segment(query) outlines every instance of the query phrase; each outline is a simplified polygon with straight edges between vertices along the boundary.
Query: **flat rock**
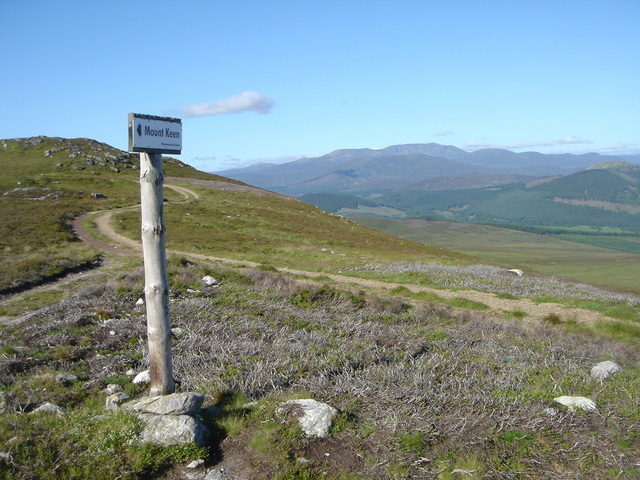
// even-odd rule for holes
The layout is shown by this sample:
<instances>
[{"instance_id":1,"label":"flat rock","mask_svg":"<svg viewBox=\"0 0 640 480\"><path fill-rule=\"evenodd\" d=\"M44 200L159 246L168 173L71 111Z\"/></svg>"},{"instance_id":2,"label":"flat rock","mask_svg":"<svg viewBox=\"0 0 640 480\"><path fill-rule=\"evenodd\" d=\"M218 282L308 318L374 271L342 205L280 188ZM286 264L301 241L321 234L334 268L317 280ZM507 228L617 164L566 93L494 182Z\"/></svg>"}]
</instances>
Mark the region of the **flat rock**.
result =
<instances>
[{"instance_id":1,"label":"flat rock","mask_svg":"<svg viewBox=\"0 0 640 480\"><path fill-rule=\"evenodd\" d=\"M148 397L132 401L123 405L125 409L144 413L160 415L188 415L192 416L198 413L204 401L204 396L196 393L175 393L168 395Z\"/></svg>"},{"instance_id":2,"label":"flat rock","mask_svg":"<svg viewBox=\"0 0 640 480\"><path fill-rule=\"evenodd\" d=\"M592 400L588 398L579 396L561 396L553 399L554 401L568 407L572 411L579 408L586 412L593 411L597 409L596 403Z\"/></svg>"}]
</instances>

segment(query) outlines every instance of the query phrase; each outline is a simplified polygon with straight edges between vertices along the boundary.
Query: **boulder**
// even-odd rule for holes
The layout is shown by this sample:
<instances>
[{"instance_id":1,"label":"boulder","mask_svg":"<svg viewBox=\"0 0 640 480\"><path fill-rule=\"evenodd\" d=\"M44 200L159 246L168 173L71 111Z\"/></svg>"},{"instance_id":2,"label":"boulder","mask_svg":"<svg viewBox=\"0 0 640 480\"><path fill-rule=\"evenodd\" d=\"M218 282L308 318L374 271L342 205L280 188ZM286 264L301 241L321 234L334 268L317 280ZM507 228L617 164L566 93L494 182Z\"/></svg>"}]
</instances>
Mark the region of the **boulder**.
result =
<instances>
[{"instance_id":1,"label":"boulder","mask_svg":"<svg viewBox=\"0 0 640 480\"><path fill-rule=\"evenodd\" d=\"M561 396L553 399L554 401L568 407L572 411L579 408L587 412L591 411L595 411L597 408L596 403L592 400L588 398L579 396Z\"/></svg>"},{"instance_id":2,"label":"boulder","mask_svg":"<svg viewBox=\"0 0 640 480\"><path fill-rule=\"evenodd\" d=\"M620 366L616 362L612 361L603 361L594 366L591 370L591 376L596 379L602 381L609 378L618 373L622 370Z\"/></svg>"},{"instance_id":3,"label":"boulder","mask_svg":"<svg viewBox=\"0 0 640 480\"><path fill-rule=\"evenodd\" d=\"M303 399L299 400L294 400L283 403L278 407L277 412L287 417L297 418L300 425L304 433L309 437L326 438L332 426L333 419L337 415L338 411L334 408L328 405L312 399Z\"/></svg>"},{"instance_id":4,"label":"boulder","mask_svg":"<svg viewBox=\"0 0 640 480\"><path fill-rule=\"evenodd\" d=\"M168 395L148 397L127 403L122 407L128 410L144 413L159 415L188 415L193 416L199 412L204 400L204 396L196 393L175 393Z\"/></svg>"},{"instance_id":5,"label":"boulder","mask_svg":"<svg viewBox=\"0 0 640 480\"><path fill-rule=\"evenodd\" d=\"M199 446L205 446L207 443L209 432L205 425L191 416L185 415L164 415L142 414L138 416L145 422L145 427L141 435L141 440L146 443L151 443L164 446L194 443Z\"/></svg>"}]
</instances>

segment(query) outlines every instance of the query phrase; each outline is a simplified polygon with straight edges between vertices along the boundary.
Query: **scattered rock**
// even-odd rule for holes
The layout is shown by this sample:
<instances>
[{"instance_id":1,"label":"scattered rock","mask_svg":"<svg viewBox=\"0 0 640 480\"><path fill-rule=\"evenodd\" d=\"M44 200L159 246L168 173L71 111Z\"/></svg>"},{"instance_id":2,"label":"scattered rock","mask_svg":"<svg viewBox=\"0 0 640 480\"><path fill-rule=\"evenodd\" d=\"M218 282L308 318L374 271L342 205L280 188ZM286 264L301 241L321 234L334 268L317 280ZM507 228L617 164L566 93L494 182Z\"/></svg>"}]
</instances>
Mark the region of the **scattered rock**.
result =
<instances>
[{"instance_id":1,"label":"scattered rock","mask_svg":"<svg viewBox=\"0 0 640 480\"><path fill-rule=\"evenodd\" d=\"M134 377L133 382L134 384L149 383L150 381L150 373L149 369L139 373Z\"/></svg>"},{"instance_id":2,"label":"scattered rock","mask_svg":"<svg viewBox=\"0 0 640 480\"><path fill-rule=\"evenodd\" d=\"M61 372L57 374L56 373L55 382L63 386L67 387L71 385L79 379L76 375L66 372Z\"/></svg>"},{"instance_id":3,"label":"scattered rock","mask_svg":"<svg viewBox=\"0 0 640 480\"><path fill-rule=\"evenodd\" d=\"M594 366L591 370L591 376L598 380L603 381L622 371L620 365L613 361L603 361Z\"/></svg>"},{"instance_id":4,"label":"scattered rock","mask_svg":"<svg viewBox=\"0 0 640 480\"><path fill-rule=\"evenodd\" d=\"M143 298L139 298L136 303L136 306L141 306L145 304L145 300Z\"/></svg>"},{"instance_id":5,"label":"scattered rock","mask_svg":"<svg viewBox=\"0 0 640 480\"><path fill-rule=\"evenodd\" d=\"M223 473L222 469L215 469L208 472L207 473L203 480L221 480L223 477Z\"/></svg>"},{"instance_id":6,"label":"scattered rock","mask_svg":"<svg viewBox=\"0 0 640 480\"><path fill-rule=\"evenodd\" d=\"M9 413L13 411L12 402L12 400L8 393L4 392L0 392L0 414Z\"/></svg>"},{"instance_id":7,"label":"scattered rock","mask_svg":"<svg viewBox=\"0 0 640 480\"><path fill-rule=\"evenodd\" d=\"M210 286L217 285L218 283L218 281L214 278L208 275L204 277L203 276L202 281L205 285Z\"/></svg>"},{"instance_id":8,"label":"scattered rock","mask_svg":"<svg viewBox=\"0 0 640 480\"><path fill-rule=\"evenodd\" d=\"M338 411L334 408L326 404L310 399L288 401L282 404L278 407L277 412L287 417L297 418L300 425L303 431L307 436L321 438L326 438L332 426L333 419L337 415Z\"/></svg>"},{"instance_id":9,"label":"scattered rock","mask_svg":"<svg viewBox=\"0 0 640 480\"><path fill-rule=\"evenodd\" d=\"M103 391L102 389L102 393L108 396L116 393L123 392L124 388L120 385L116 384L109 384Z\"/></svg>"},{"instance_id":10,"label":"scattered rock","mask_svg":"<svg viewBox=\"0 0 640 480\"><path fill-rule=\"evenodd\" d=\"M201 459L197 460L195 460L189 463L185 468L192 469L193 469L197 468L205 463L205 460Z\"/></svg>"},{"instance_id":11,"label":"scattered rock","mask_svg":"<svg viewBox=\"0 0 640 480\"><path fill-rule=\"evenodd\" d=\"M596 403L592 400L588 398L579 396L561 396L554 399L556 402L568 407L570 411L574 411L577 407L587 412L591 411L595 411L597 408Z\"/></svg>"},{"instance_id":12,"label":"scattered rock","mask_svg":"<svg viewBox=\"0 0 640 480\"><path fill-rule=\"evenodd\" d=\"M45 403L32 411L31 413L42 412L46 413L53 414L63 415L67 413L66 409L58 406L51 403Z\"/></svg>"},{"instance_id":13,"label":"scattered rock","mask_svg":"<svg viewBox=\"0 0 640 480\"><path fill-rule=\"evenodd\" d=\"M131 400L130 396L123 392L119 392L111 394L107 397L106 402L106 409L110 410L114 410L119 406Z\"/></svg>"},{"instance_id":14,"label":"scattered rock","mask_svg":"<svg viewBox=\"0 0 640 480\"><path fill-rule=\"evenodd\" d=\"M523 271L520 269L511 269L507 270L507 271L514 274L518 276L523 276Z\"/></svg>"}]
</instances>

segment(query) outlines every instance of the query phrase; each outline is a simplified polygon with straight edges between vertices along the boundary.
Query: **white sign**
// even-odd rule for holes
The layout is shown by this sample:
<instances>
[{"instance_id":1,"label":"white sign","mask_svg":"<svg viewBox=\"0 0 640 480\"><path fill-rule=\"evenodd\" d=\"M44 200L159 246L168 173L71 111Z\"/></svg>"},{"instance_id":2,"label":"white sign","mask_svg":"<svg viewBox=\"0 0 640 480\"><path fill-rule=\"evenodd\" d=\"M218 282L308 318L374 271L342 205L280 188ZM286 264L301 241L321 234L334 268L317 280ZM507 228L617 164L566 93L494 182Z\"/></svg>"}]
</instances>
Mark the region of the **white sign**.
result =
<instances>
[{"instance_id":1,"label":"white sign","mask_svg":"<svg viewBox=\"0 0 640 480\"><path fill-rule=\"evenodd\" d=\"M182 147L182 119L129 113L129 151L134 152L180 154Z\"/></svg>"}]
</instances>

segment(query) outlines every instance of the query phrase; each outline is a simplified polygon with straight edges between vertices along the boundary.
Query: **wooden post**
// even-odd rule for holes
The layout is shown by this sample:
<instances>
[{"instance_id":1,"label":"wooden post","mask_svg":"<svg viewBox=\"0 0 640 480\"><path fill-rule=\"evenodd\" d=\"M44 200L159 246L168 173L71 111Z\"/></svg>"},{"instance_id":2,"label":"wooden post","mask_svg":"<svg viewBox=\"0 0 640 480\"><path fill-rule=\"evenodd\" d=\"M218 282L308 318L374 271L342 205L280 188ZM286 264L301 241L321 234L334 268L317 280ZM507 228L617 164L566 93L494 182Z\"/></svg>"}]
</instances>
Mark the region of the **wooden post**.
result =
<instances>
[{"instance_id":1,"label":"wooden post","mask_svg":"<svg viewBox=\"0 0 640 480\"><path fill-rule=\"evenodd\" d=\"M163 188L162 155L158 153L149 153L141 152L140 157L140 179L141 197L142 239L144 255L145 285L145 292L147 319L150 375L150 396L165 395L175 392L173 377L171 351L171 333L168 296L169 290L166 265L165 232L163 209Z\"/></svg>"}]
</instances>

